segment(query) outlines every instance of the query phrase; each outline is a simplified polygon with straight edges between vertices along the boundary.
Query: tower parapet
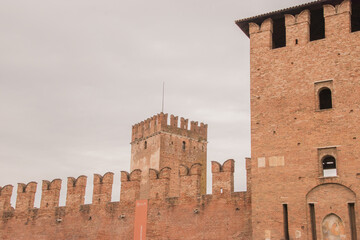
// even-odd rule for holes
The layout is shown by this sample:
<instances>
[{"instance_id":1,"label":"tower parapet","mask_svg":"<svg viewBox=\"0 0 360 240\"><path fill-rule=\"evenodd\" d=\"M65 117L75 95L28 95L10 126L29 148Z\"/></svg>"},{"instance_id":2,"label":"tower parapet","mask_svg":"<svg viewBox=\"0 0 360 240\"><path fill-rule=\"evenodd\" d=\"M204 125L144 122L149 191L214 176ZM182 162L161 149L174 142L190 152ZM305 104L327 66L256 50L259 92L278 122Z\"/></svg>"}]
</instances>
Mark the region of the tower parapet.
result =
<instances>
[{"instance_id":1,"label":"tower parapet","mask_svg":"<svg viewBox=\"0 0 360 240\"><path fill-rule=\"evenodd\" d=\"M352 4L357 2L348 0L323 0L295 7L286 9L281 12L274 12L236 21L236 23L250 39L250 47L253 54L259 52L267 51L273 49L286 47L303 46L312 41L327 38L344 38L348 34L352 32Z\"/></svg>"},{"instance_id":2,"label":"tower parapet","mask_svg":"<svg viewBox=\"0 0 360 240\"><path fill-rule=\"evenodd\" d=\"M324 5L325 31L325 36L328 37L333 37L337 38L343 34L349 34L351 31L351 2L350 0L346 0L341 3L337 5L334 6L330 4Z\"/></svg>"},{"instance_id":3,"label":"tower parapet","mask_svg":"<svg viewBox=\"0 0 360 240\"><path fill-rule=\"evenodd\" d=\"M310 40L310 12L307 8L306 10L304 10L300 13L295 15L289 14L285 14L286 39L286 43L288 46L301 45L307 44Z\"/></svg>"},{"instance_id":4,"label":"tower parapet","mask_svg":"<svg viewBox=\"0 0 360 240\"><path fill-rule=\"evenodd\" d=\"M180 125L178 116L170 115L170 123L168 120L168 114L161 113L154 116L132 126L132 142L142 140L150 137L160 132L165 132L179 135L192 138L196 138L200 140L207 140L207 124L200 123L193 121L190 122L190 129L188 125L189 121L188 119L180 118Z\"/></svg>"}]
</instances>

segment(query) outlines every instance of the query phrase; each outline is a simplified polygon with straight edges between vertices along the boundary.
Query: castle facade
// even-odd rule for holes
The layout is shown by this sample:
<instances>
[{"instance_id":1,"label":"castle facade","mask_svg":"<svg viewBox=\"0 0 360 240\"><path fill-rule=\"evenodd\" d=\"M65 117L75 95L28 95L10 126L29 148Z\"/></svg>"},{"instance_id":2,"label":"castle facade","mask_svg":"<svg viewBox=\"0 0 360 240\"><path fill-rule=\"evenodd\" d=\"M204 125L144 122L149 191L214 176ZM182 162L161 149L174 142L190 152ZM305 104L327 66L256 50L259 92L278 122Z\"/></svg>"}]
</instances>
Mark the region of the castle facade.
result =
<instances>
[{"instance_id":1,"label":"castle facade","mask_svg":"<svg viewBox=\"0 0 360 240\"><path fill-rule=\"evenodd\" d=\"M212 176L212 194L206 194L206 179L207 125L160 113L132 127L131 152L131 172L121 172L121 194L119 202L111 202L113 172L102 176L94 174L93 204L84 204L86 177L68 178L67 187L66 206L59 207L61 180L43 181L40 208L33 208L37 183L18 184L16 206L12 207L10 203L13 189L11 185L0 188L0 239L17 240L66 240L70 239L131 240L178 240L182 239L225 240L288 240L292 239L317 240L357 240L360 235L359 201L360 185L360 1L350 0L320 0L302 5L236 21L240 29L250 38L251 84L251 158L246 159L247 192L234 192L234 160L228 160L223 163L211 162Z\"/></svg>"}]
</instances>

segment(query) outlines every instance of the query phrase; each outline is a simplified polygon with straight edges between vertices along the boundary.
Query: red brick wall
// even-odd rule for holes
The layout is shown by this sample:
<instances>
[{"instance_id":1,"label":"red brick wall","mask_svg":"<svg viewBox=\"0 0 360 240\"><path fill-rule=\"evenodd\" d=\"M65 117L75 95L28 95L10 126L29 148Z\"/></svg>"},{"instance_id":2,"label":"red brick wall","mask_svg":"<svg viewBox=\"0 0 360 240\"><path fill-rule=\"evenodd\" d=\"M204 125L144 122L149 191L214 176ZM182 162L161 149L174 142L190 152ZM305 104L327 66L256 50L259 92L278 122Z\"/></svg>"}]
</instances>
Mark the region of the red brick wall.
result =
<instances>
[{"instance_id":1,"label":"red brick wall","mask_svg":"<svg viewBox=\"0 0 360 240\"><path fill-rule=\"evenodd\" d=\"M346 1L337 7L324 6L326 39L309 42L309 11L305 10L295 17L287 14L286 21L287 47L271 49L272 23L271 19L264 21L260 28L256 23L250 25L251 57L251 108L252 150L251 178L253 239L284 239L283 204L288 204L290 239L311 239L311 229L307 196L312 189L321 185L321 194L328 197L314 200L318 233L317 239L321 239L321 221L327 214L334 213L341 217L345 224L346 239L350 239L350 227L347 203L342 192L360 194L358 174L360 167L358 159L360 155L360 94L360 32L350 32L350 2ZM319 148L336 147L338 176L333 178L323 178L319 158ZM332 79L333 109L318 110L316 82ZM354 197L355 207L358 213L358 198ZM359 213L356 221L360 222ZM337 187L340 183L341 192ZM360 234L360 224L357 230Z\"/></svg>"},{"instance_id":2,"label":"red brick wall","mask_svg":"<svg viewBox=\"0 0 360 240\"><path fill-rule=\"evenodd\" d=\"M121 178L122 184L120 202L110 202L113 177L113 173L108 173L103 176L95 175L93 204L83 206L83 190L86 186L82 180L86 179L83 175L77 179L69 178L68 184L73 187L67 192L72 196L65 207L58 207L58 192L51 189L60 190L61 182L55 180L50 186L48 181L43 181L43 198L40 209L34 209L32 205L26 207L22 204L13 209L6 204L1 204L0 239L26 240L81 239L91 239L110 240L117 239L128 240L133 239L135 202L139 198L141 175L141 170L136 170L131 173L122 172ZM150 179L150 187L147 229L147 239L151 240L166 239L205 239L209 240L228 239L250 239L251 230L250 217L250 199L247 193L234 193L231 187L225 187L233 184L233 160L229 160L223 165L213 162L218 167L214 170L215 188L221 186L227 189L223 194L217 193L213 195L200 195L200 188L202 167L199 163L189 167L181 166L180 173L180 197L169 198L169 181L172 169L166 168L159 171L151 170L149 175ZM25 190L20 202L25 203L32 202L33 187L34 183L30 183ZM8 186L0 190L0 203L8 202L11 196L12 187ZM19 192L24 190L24 185L19 185ZM51 203L55 207L50 207L46 204Z\"/></svg>"}]
</instances>

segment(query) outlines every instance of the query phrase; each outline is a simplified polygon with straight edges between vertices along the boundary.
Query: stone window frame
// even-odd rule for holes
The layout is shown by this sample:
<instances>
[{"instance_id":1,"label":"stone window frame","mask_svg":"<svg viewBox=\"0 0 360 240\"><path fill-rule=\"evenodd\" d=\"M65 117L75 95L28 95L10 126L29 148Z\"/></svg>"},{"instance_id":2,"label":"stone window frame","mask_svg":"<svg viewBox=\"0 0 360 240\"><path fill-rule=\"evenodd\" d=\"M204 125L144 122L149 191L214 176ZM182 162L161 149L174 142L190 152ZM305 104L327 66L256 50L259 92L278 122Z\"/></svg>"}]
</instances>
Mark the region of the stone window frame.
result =
<instances>
[{"instance_id":1,"label":"stone window frame","mask_svg":"<svg viewBox=\"0 0 360 240\"><path fill-rule=\"evenodd\" d=\"M315 103L315 110L318 111L330 111L335 108L334 99L334 91L333 80L322 80L324 81L319 81L314 83L314 87ZM332 105L332 107L327 109L320 109L320 103L319 94L322 89L326 88L330 89L331 93Z\"/></svg>"},{"instance_id":2,"label":"stone window frame","mask_svg":"<svg viewBox=\"0 0 360 240\"><path fill-rule=\"evenodd\" d=\"M339 165L340 167L337 151L338 151L336 146L330 146L328 147L322 147L317 149L318 153L318 170L319 178L335 178L339 177ZM335 158L336 164L336 176L324 176L323 171L323 158L327 156L332 156Z\"/></svg>"}]
</instances>

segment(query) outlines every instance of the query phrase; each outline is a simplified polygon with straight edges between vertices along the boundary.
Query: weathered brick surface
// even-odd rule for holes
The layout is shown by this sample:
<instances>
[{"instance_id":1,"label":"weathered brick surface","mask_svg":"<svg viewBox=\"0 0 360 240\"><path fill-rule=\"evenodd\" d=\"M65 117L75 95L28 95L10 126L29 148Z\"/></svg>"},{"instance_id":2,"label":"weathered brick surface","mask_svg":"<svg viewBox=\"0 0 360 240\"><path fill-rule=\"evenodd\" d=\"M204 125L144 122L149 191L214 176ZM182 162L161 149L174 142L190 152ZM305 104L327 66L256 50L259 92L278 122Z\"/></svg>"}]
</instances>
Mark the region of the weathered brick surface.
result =
<instances>
[{"instance_id":1,"label":"weathered brick surface","mask_svg":"<svg viewBox=\"0 0 360 240\"><path fill-rule=\"evenodd\" d=\"M252 158L251 171L252 175L251 186L253 239L284 239L283 209L282 204L288 204L290 239L312 239L308 203L313 202L315 206L317 229L317 239L322 239L321 222L327 214L334 213L344 221L346 239L351 239L348 209L347 202L355 202L358 206L359 200L354 196L360 193L358 174L360 170L360 146L359 141L360 127L359 123L360 115L360 32L350 32L350 16L351 6L349 1L345 1L337 7L328 5L324 6L325 24L325 39L309 42L309 13L306 9L297 16L286 15L286 47L276 49L272 49L271 38L272 20L265 20L260 29L254 22L250 30L251 52L251 100ZM323 178L318 153L318 148L335 147L337 152L337 166L338 176L333 178ZM315 82L332 80L333 109L319 110ZM360 224L356 228L360 234ZM360 222L359 213L356 221ZM294 43L298 38L298 44Z\"/></svg>"},{"instance_id":2,"label":"weathered brick surface","mask_svg":"<svg viewBox=\"0 0 360 240\"><path fill-rule=\"evenodd\" d=\"M325 239L326 234L342 234L331 239L352 239L349 206L355 204L356 223L360 223L359 212L360 150L360 32L351 32L351 2L347 0L336 6L327 4L341 2L333 0L323 5L325 21L325 39L310 41L311 12L303 7L294 15L288 13L284 15L286 30L286 47L272 49L273 20L269 18L259 24L250 22L249 27L251 58L251 136L252 156L246 160L247 180L247 192L234 193L234 159L221 164L212 161L212 195L205 195L207 125L192 122L188 128L188 120L171 116L168 124L167 114L162 113L132 127L131 173L121 171L121 202L110 202L113 179L113 173L94 176L93 205L84 205L86 177L68 178L68 189L66 207L58 207L61 180L43 181L40 210L33 208L36 183L18 184L16 208L11 207L10 202L13 186L0 187L0 238L18 240L47 239L116 239L133 240L135 219L135 201L140 199L148 201L146 239L153 240L201 239L205 240L236 239L273 240L286 239L283 206L287 204L289 239L312 239L310 204L315 208L316 239ZM337 176L324 178L321 159L328 155L335 156ZM332 109L320 110L318 92L326 86L332 91ZM360 235L360 224L354 227ZM323 2L316 2L317 7Z\"/></svg>"},{"instance_id":3,"label":"weathered brick surface","mask_svg":"<svg viewBox=\"0 0 360 240\"><path fill-rule=\"evenodd\" d=\"M69 178L68 185L74 188L68 191L69 195L66 208L56 206L59 198L58 191L51 191L51 189L60 190L59 180L54 180L52 185L44 181L42 196L46 196L42 206L46 206L47 202L52 203L54 207L42 207L38 209L33 208L32 195L35 191L30 191L35 183L31 183L21 196L19 209L4 208L0 209L1 220L0 225L0 239L26 240L51 239L65 240L70 239L95 239L106 240L119 239L128 240L133 239L135 202L140 196L140 183L142 174L140 170L135 170L130 174L123 171L121 177L122 185L120 202L110 202L113 177L113 173L108 173L103 176L95 175L94 184L93 204L87 205L82 204L85 186L83 180L87 178L82 176L77 179ZM167 167L159 171L151 169L149 175L150 186L147 235L147 239L157 240L162 239L206 239L210 240L225 239L250 239L251 230L250 213L250 196L245 193L235 193L230 189L222 194L210 195L200 195L201 169L201 164L195 164L190 167L181 166L180 179L180 196L168 198L171 169ZM213 163L220 167L216 175L217 181L216 186L224 186L233 181L233 164L233 160L229 160L223 166L218 163ZM6 202L3 206L9 203L11 186L2 189L0 197L0 203ZM25 185L19 185L19 190L23 191Z\"/></svg>"}]
</instances>

